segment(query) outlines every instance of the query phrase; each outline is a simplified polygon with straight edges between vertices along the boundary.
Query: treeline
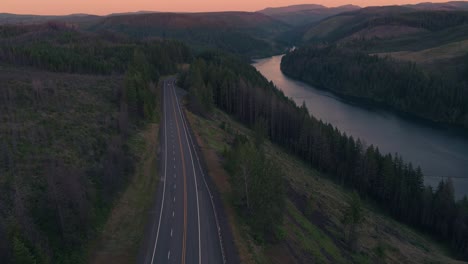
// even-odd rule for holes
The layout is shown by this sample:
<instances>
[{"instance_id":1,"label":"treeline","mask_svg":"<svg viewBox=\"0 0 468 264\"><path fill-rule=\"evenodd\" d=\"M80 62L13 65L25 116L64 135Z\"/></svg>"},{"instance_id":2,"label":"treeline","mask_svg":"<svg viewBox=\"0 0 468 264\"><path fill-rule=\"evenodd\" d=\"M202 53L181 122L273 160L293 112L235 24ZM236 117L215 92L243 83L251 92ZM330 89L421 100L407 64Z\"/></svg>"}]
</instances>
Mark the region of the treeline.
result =
<instances>
[{"instance_id":1,"label":"treeline","mask_svg":"<svg viewBox=\"0 0 468 264\"><path fill-rule=\"evenodd\" d=\"M164 41L135 41L110 35L100 36L82 32L59 24L47 24L40 26L0 26L0 60L11 64L29 66L56 72L96 74L123 74L127 69L128 63L132 58L134 49L139 48L154 68L155 73L175 72L175 64L190 60L191 50L180 42L168 40Z\"/></svg>"},{"instance_id":2,"label":"treeline","mask_svg":"<svg viewBox=\"0 0 468 264\"><path fill-rule=\"evenodd\" d=\"M468 11L418 11L416 12L406 12L398 14L391 14L387 16L372 19L366 22L365 26L383 25L396 24L401 24L409 26L427 29L433 31L440 30L461 25L468 24Z\"/></svg>"},{"instance_id":3,"label":"treeline","mask_svg":"<svg viewBox=\"0 0 468 264\"><path fill-rule=\"evenodd\" d=\"M445 78L440 74L430 74L423 71L413 63L396 61L389 58L383 58L366 54L362 52L333 46L325 47L309 47L298 49L284 56L281 63L281 69L287 76L304 81L319 88L330 90L340 95L362 99L382 105L426 119L437 122L455 124L468 128L468 87L466 82L456 81L452 78Z\"/></svg>"},{"instance_id":4,"label":"treeline","mask_svg":"<svg viewBox=\"0 0 468 264\"><path fill-rule=\"evenodd\" d=\"M436 189L423 185L423 174L419 168L414 168L411 163L404 162L400 156L380 153L379 149L373 146L367 146L359 140L342 133L332 126L319 121L309 114L305 106L299 107L291 100L286 97L251 66L237 59L214 53L208 53L202 55L192 66L191 72L200 72L202 79L201 84L193 85L189 73L183 82L188 89L213 89L209 92L198 91L194 93L212 95L212 103L252 129L261 119L265 124L266 134L270 139L343 185L358 191L361 196L374 200L387 212L395 218L445 241L460 258L468 259L468 198L455 202L452 180L442 181Z\"/></svg>"},{"instance_id":5,"label":"treeline","mask_svg":"<svg viewBox=\"0 0 468 264\"><path fill-rule=\"evenodd\" d=\"M158 81L161 75L177 72L178 63L189 63L191 58L189 48L177 42L163 41L126 43L127 47L112 52L115 43L101 42L95 39L74 43L80 48L74 48L67 41L44 37L42 31L36 41L24 43L15 38L14 43L1 39L2 50L21 51L9 54L11 60L2 60L0 67L0 120L0 221L0 263L83 263L86 259L87 244L99 231L99 227L105 222L116 197L128 183L137 160L131 150L132 139L145 123L156 121L159 116L158 107L159 96ZM93 62L99 63L99 59L121 63L119 70L94 71ZM69 68L80 55L91 60L84 68ZM44 48L37 62L24 54L38 47ZM106 51L106 56L93 58L93 46ZM20 31L8 35L28 38L29 31ZM57 37L57 29L48 29L47 33ZM50 71L81 73L87 74L71 74L53 73ZM20 67L16 65L28 65L39 69Z\"/></svg>"},{"instance_id":6,"label":"treeline","mask_svg":"<svg viewBox=\"0 0 468 264\"><path fill-rule=\"evenodd\" d=\"M226 155L226 167L230 175L231 191L232 195L231 199L245 221L250 226L252 236L259 241L272 241L281 238L282 234L281 230L285 206L285 194L282 170L279 164L270 158L266 157L260 139L253 142L249 141L247 137L241 135L237 135L234 141L232 148Z\"/></svg>"}]
</instances>

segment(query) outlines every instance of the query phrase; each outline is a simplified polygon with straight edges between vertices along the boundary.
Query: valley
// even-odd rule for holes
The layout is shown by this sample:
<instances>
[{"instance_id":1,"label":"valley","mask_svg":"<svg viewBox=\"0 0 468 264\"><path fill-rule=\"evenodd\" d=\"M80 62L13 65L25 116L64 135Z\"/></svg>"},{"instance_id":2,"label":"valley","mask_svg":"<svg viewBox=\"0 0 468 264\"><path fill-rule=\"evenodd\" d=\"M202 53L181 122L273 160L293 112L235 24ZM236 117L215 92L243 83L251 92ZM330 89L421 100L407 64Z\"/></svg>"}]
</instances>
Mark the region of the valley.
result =
<instances>
[{"instance_id":1,"label":"valley","mask_svg":"<svg viewBox=\"0 0 468 264\"><path fill-rule=\"evenodd\" d=\"M16 15L7 8L0 13L0 185L0 262L8 264L100 263L467 263L468 251L468 3L461 1L360 7L349 1L328 7L317 3L283 6L241 8L204 11L138 11L115 9L111 12L87 12L77 6L73 14L36 15L26 11Z\"/></svg>"}]
</instances>

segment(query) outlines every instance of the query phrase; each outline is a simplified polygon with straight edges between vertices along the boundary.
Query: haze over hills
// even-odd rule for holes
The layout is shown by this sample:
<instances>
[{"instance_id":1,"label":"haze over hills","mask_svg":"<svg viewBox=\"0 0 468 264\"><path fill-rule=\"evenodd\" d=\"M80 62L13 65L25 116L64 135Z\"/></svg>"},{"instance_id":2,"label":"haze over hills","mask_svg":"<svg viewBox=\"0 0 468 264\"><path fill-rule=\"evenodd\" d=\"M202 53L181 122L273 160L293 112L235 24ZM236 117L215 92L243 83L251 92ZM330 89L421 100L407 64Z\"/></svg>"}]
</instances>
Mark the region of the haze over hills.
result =
<instances>
[{"instance_id":1,"label":"haze over hills","mask_svg":"<svg viewBox=\"0 0 468 264\"><path fill-rule=\"evenodd\" d=\"M341 39L370 38L392 38L426 32L427 28L412 25L408 20L411 14L407 14L406 18L394 16L401 14L429 10L466 10L468 6L467 2L449 2L447 3L424 3L413 5L382 7L369 7L361 9L357 6L347 5L336 7L326 7L322 5L310 4L268 8L255 12L222 12L200 13L161 13L154 11L143 11L113 14L106 16L99 16L83 14L74 14L66 16L42 16L30 15L0 14L0 24L19 24L42 23L49 21L61 21L74 24L82 30L97 32L107 32L125 36L141 38L171 38L184 41L197 50L202 50L208 48L217 48L249 57L259 57L283 52L287 47L311 41L336 41ZM462 28L451 33L455 39L462 39L466 29ZM391 24L384 21L386 19L393 19Z\"/></svg>"},{"instance_id":2,"label":"haze over hills","mask_svg":"<svg viewBox=\"0 0 468 264\"><path fill-rule=\"evenodd\" d=\"M5 13L0 13L0 24L23 24L42 23L50 21L61 21L70 23L74 23L80 25L87 25L91 23L94 23L102 18L96 15L82 14L73 14L62 16L54 16L28 15L24 15Z\"/></svg>"}]
</instances>

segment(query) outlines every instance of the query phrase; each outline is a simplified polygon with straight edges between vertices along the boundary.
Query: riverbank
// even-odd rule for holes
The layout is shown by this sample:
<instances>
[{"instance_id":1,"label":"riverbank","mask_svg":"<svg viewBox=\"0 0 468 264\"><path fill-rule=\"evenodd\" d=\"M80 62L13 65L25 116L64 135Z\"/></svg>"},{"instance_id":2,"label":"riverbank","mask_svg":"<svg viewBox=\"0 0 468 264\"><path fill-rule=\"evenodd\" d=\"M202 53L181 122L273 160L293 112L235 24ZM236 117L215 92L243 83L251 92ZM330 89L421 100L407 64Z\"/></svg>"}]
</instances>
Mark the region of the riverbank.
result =
<instances>
[{"instance_id":1,"label":"riverbank","mask_svg":"<svg viewBox=\"0 0 468 264\"><path fill-rule=\"evenodd\" d=\"M374 108L363 107L359 104L351 103L326 91L314 88L304 83L290 79L283 74L280 69L281 55L255 61L253 65L269 80L274 82L276 86L284 92L286 96L290 97L299 105L305 102L311 114L317 118L331 124L347 134L379 147L380 151L384 153L398 153L403 156L404 160L411 161L415 167L420 165L426 177L425 183L435 187L441 179L448 177L454 177L456 195L458 199L468 192L468 179L463 177L468 177L468 139L453 129L434 126L429 124L403 118L392 112Z\"/></svg>"}]
</instances>

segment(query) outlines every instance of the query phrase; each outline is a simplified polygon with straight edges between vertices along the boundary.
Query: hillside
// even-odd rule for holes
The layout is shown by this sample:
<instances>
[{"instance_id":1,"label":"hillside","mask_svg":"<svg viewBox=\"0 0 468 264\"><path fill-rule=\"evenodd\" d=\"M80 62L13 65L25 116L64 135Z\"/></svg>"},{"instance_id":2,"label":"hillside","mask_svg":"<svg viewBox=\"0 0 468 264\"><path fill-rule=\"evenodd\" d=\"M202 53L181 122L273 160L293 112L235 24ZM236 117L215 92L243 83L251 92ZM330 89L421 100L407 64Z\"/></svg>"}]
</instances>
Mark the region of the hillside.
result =
<instances>
[{"instance_id":1,"label":"hillside","mask_svg":"<svg viewBox=\"0 0 468 264\"><path fill-rule=\"evenodd\" d=\"M282 51L282 48L275 45L272 40L275 36L290 28L287 24L273 19L268 16L259 13L239 12L222 12L218 13L189 13L185 14L175 13L160 13L106 17L88 29L94 32L99 32L108 31L138 38L171 38L183 41L199 50L206 48L218 48L230 52L248 56L260 56L274 53Z\"/></svg>"},{"instance_id":2,"label":"hillside","mask_svg":"<svg viewBox=\"0 0 468 264\"><path fill-rule=\"evenodd\" d=\"M230 196L229 174L225 169L225 151L230 148L237 134L244 135L254 142L255 132L238 123L222 111L216 110L214 114L208 119L189 113L191 127L195 129L196 135L210 175L224 198L224 206L228 210L229 220L235 233L235 243L239 250L242 263L250 264L257 263L271 263L275 264L290 263L399 263L444 263L448 264L463 263L448 256L444 247L431 239L408 227L390 219L370 202L364 202L365 222L359 231L360 235L358 250L353 252L347 245L345 235L345 228L341 220L346 210L347 202L353 193L328 179L327 176L311 168L305 163L291 155L287 154L285 150L268 141L264 143L265 153L283 167L287 192L285 215L282 227L284 239L272 245L262 245L253 238L243 219L236 217Z\"/></svg>"},{"instance_id":3,"label":"hillside","mask_svg":"<svg viewBox=\"0 0 468 264\"><path fill-rule=\"evenodd\" d=\"M43 25L13 26L0 26L0 120L0 238L0 258L3 263L84 263L87 259L88 247L101 232L100 227L106 222L113 207L129 184L153 174L148 174L133 181L133 176L138 175L154 162L154 156L147 157L147 152L154 153L155 141L145 142L146 134L157 130L158 110L158 90L155 84L161 74L176 72L176 63L188 62L191 53L186 54L187 48L180 43L168 41L140 42L112 39L78 31L63 24L49 23ZM135 195L128 199L143 211L153 200ZM127 210L115 217L113 221L121 221L141 212ZM138 242L138 234L144 231L137 228L122 235L130 235ZM142 192L152 196L153 190L138 187L130 193ZM125 249L132 249L137 245L130 245Z\"/></svg>"},{"instance_id":4,"label":"hillside","mask_svg":"<svg viewBox=\"0 0 468 264\"><path fill-rule=\"evenodd\" d=\"M441 3L437 3L425 2L417 4L409 5L404 5L406 6L417 9L424 10L443 10L447 11L464 10L468 10L468 2L464 1L449 1L451 2Z\"/></svg>"},{"instance_id":5,"label":"hillside","mask_svg":"<svg viewBox=\"0 0 468 264\"><path fill-rule=\"evenodd\" d=\"M455 27L466 27L468 23L468 12L462 11L420 11L407 7L391 6L393 7L368 7L357 11L344 13L325 19L318 24L311 27L303 34L303 42L342 42L357 39L393 39L404 38L409 36L422 37L429 35L437 34L445 31L449 34L449 30Z\"/></svg>"},{"instance_id":6,"label":"hillside","mask_svg":"<svg viewBox=\"0 0 468 264\"><path fill-rule=\"evenodd\" d=\"M106 16L78 15L60 16L44 16L28 15L0 14L0 24L15 25L19 24L32 26L45 23L54 24L63 24L68 27L119 38L156 39L174 39L182 41L199 51L209 48L220 49L247 57L258 57L281 53L286 48L284 44L274 41L276 37L284 32L290 30L291 26L281 21L260 13L250 12L222 12L200 13L163 13L142 11L131 13L113 14Z\"/></svg>"},{"instance_id":7,"label":"hillside","mask_svg":"<svg viewBox=\"0 0 468 264\"><path fill-rule=\"evenodd\" d=\"M61 16L51 16L29 15L24 15L4 13L0 13L0 25L5 24L29 24L42 23L50 21L58 21L70 23L82 26L90 25L90 24L94 23L101 18L100 16L84 14L76 14Z\"/></svg>"},{"instance_id":8,"label":"hillside","mask_svg":"<svg viewBox=\"0 0 468 264\"><path fill-rule=\"evenodd\" d=\"M300 26L309 25L315 22L317 22L323 19L343 12L351 11L361 8L353 5L347 5L336 7L326 7L321 5L307 4L305 5L296 5L283 7L269 8L264 9L256 12L262 13L276 19L293 26Z\"/></svg>"},{"instance_id":9,"label":"hillside","mask_svg":"<svg viewBox=\"0 0 468 264\"><path fill-rule=\"evenodd\" d=\"M306 30L302 38L303 47L296 52L289 54L283 58L282 69L288 76L299 79L321 88L330 90L340 95L362 100L436 122L467 127L468 121L464 101L460 101L460 94L466 94L466 57L468 53L468 11L460 11L465 7L464 3L455 2L443 4L421 4L414 6L400 6L368 7L355 11L342 13L325 19ZM456 11L439 10L434 7L451 5ZM437 106L427 102L437 101ZM371 58L374 54L380 58ZM407 84L414 81L413 85Z\"/></svg>"},{"instance_id":10,"label":"hillside","mask_svg":"<svg viewBox=\"0 0 468 264\"><path fill-rule=\"evenodd\" d=\"M272 165L263 168L264 164L282 164L265 158L267 151L259 147L266 138L344 187L354 190L362 197L371 201L390 217L444 242L459 259L468 259L467 235L468 217L468 199L455 200L453 183L450 179L440 181L436 188L424 185L422 170L405 161L399 154L381 153L377 147L365 144L360 140L341 132L330 124L322 122L309 113L305 105L298 106L251 66L235 58L216 53L204 53L194 61L186 75L181 75L180 83L190 92L190 110L209 117L215 107L224 111L234 119L255 131L254 141L249 140L233 131L232 150L218 145L225 157L226 169L230 173L233 192L231 198L240 218L244 220L256 240L271 242L280 239L282 235L278 220L281 216L276 212L284 212L285 205L280 198L285 194L277 173L284 175L289 172L273 166L275 173L269 171ZM419 72L417 68L398 68L391 63L379 61L375 56L367 58L361 54L348 54L328 48L313 50L296 50L284 57L288 63L297 60L322 70L316 74L330 79L335 85L343 79L342 73L350 73L351 79L344 82L353 85L359 81L364 85L355 85L367 93L368 81L372 82L381 76L381 82L386 83L380 97L393 99L406 93L405 86L394 85L402 89L390 89L396 96L391 97L383 93L395 82L403 82L417 92L425 85L412 75ZM434 108L425 108L430 112L453 102L444 98L466 101L467 96L452 97L441 85L440 90L429 89L436 92L421 95L416 107L425 102L431 102ZM353 250L356 238L347 236L347 246ZM273 180L267 184L261 184L265 179L265 171L271 174ZM260 204L272 210L269 214L255 206ZM263 197L250 205L248 197ZM405 74L401 79L391 76L400 72ZM430 99L434 95L445 96L434 100ZM220 125L228 131L232 130L228 125ZM341 68L335 67L330 63L340 64ZM331 56L330 62L322 59ZM311 54L318 58L311 61ZM458 85L452 89L464 89ZM257 223L265 223L260 229ZM458 112L447 111L451 115ZM424 74L415 77L425 78ZM363 80L356 80L357 75ZM273 200L272 193L277 193ZM316 72L308 75L313 77Z\"/></svg>"},{"instance_id":11,"label":"hillside","mask_svg":"<svg viewBox=\"0 0 468 264\"><path fill-rule=\"evenodd\" d=\"M186 75L181 75L180 83L189 93L187 108L198 115L189 114L193 127L200 138L201 150L205 157L211 176L221 192L243 263L377 263L383 260L389 263L423 263L429 260L439 263L457 263L443 250L415 229L443 241L457 257L467 259L466 238L466 233L468 200L454 201L452 181L442 181L435 190L423 184L423 175L420 169L402 160L401 156L382 153L376 147L367 145L314 118L304 106L299 107L258 73L254 68L235 58L216 53L205 53L195 59ZM352 197L356 197L358 192L362 200L362 204L357 197L358 216L354 221L347 220ZM454 217L444 217L444 213Z\"/></svg>"}]
</instances>

